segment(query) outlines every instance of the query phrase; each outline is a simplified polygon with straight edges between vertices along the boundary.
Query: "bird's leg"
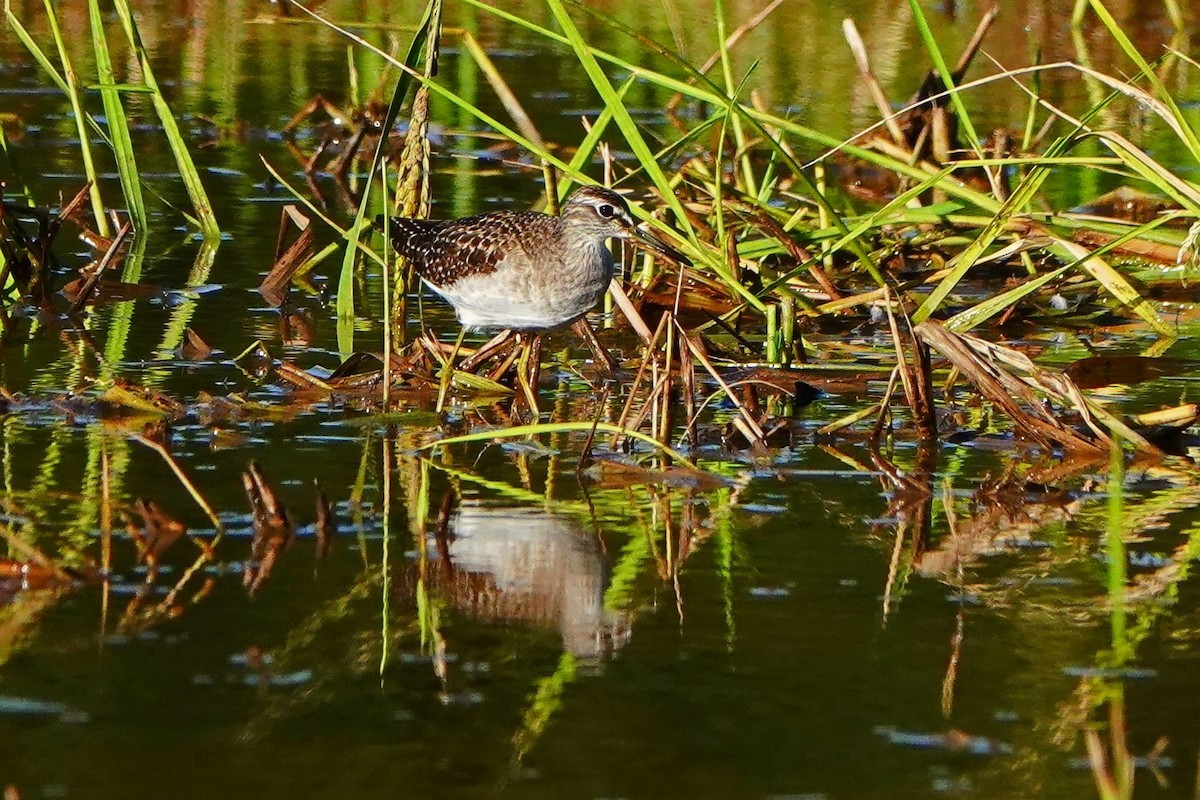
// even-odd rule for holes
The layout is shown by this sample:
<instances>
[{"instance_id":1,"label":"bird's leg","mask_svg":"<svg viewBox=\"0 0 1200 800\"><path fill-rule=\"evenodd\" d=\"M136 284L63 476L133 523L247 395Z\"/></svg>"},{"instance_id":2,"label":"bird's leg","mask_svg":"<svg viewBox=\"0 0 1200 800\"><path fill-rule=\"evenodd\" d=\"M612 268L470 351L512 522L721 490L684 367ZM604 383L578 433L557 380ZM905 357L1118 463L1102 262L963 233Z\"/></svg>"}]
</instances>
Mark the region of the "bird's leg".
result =
<instances>
[{"instance_id":1,"label":"bird's leg","mask_svg":"<svg viewBox=\"0 0 1200 800\"><path fill-rule=\"evenodd\" d=\"M610 375L616 371L616 362L599 341L595 333L583 317L572 324L572 328L584 341L592 351L598 368L604 373Z\"/></svg>"},{"instance_id":2,"label":"bird's leg","mask_svg":"<svg viewBox=\"0 0 1200 800\"><path fill-rule=\"evenodd\" d=\"M453 349L447 357L440 376L438 398L436 410L439 414L444 410L446 399L453 381L454 367L453 362L462 344L465 334L465 328L461 328Z\"/></svg>"},{"instance_id":3,"label":"bird's leg","mask_svg":"<svg viewBox=\"0 0 1200 800\"><path fill-rule=\"evenodd\" d=\"M513 366L521 355L520 348L516 346L516 336L509 343L507 351L494 368L487 374L487 378L494 381L499 381Z\"/></svg>"},{"instance_id":4,"label":"bird's leg","mask_svg":"<svg viewBox=\"0 0 1200 800\"><path fill-rule=\"evenodd\" d=\"M541 339L539 334L534 334L528 338L525 334L517 334L521 344L521 354L517 369L517 381L523 393L514 399L513 408L514 415L518 414L518 408L522 400L529 410L531 422L537 422L539 415L537 396L537 382L540 377L540 365Z\"/></svg>"},{"instance_id":5,"label":"bird's leg","mask_svg":"<svg viewBox=\"0 0 1200 800\"><path fill-rule=\"evenodd\" d=\"M529 372L530 378L528 384L533 392L533 397L535 404L532 410L535 412L535 422L537 409L536 402L537 393L540 382L542 345L543 340L541 334L534 334L530 341Z\"/></svg>"},{"instance_id":6,"label":"bird's leg","mask_svg":"<svg viewBox=\"0 0 1200 800\"><path fill-rule=\"evenodd\" d=\"M504 355L505 347L512 349L513 345L512 339L513 331L506 328L496 335L460 364L459 369L466 372L471 372L488 359L498 354Z\"/></svg>"}]
</instances>

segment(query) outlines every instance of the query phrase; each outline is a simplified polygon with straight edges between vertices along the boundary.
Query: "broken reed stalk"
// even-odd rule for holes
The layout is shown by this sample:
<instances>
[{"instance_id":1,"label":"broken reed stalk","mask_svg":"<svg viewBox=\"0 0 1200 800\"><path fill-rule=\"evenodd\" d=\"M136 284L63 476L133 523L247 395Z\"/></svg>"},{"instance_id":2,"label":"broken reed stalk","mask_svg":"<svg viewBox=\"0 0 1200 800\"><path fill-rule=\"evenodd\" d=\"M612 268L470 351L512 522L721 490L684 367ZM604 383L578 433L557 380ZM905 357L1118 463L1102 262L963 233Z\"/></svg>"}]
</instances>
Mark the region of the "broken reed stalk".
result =
<instances>
[{"instance_id":1,"label":"broken reed stalk","mask_svg":"<svg viewBox=\"0 0 1200 800\"><path fill-rule=\"evenodd\" d=\"M174 473L180 482L213 523L218 534L224 533L224 527L219 517L194 484L163 445L139 434L135 434L132 438L137 441L155 451L161 456Z\"/></svg>"},{"instance_id":2,"label":"broken reed stalk","mask_svg":"<svg viewBox=\"0 0 1200 800\"><path fill-rule=\"evenodd\" d=\"M937 442L937 423L932 391L932 372L929 347L913 333L910 320L905 314L903 335L897 321L889 291L885 293L885 304L897 360L897 367L908 404L922 442L931 444Z\"/></svg>"},{"instance_id":3,"label":"broken reed stalk","mask_svg":"<svg viewBox=\"0 0 1200 800\"><path fill-rule=\"evenodd\" d=\"M731 421L753 446L761 446L765 444L763 430L753 417L737 395L729 386L713 365L703 350L685 330L680 329L681 338L692 352L693 356L701 363L739 411L739 415Z\"/></svg>"},{"instance_id":4,"label":"broken reed stalk","mask_svg":"<svg viewBox=\"0 0 1200 800\"><path fill-rule=\"evenodd\" d=\"M914 328L916 336L950 361L985 398L998 406L1029 437L1047 449L1061 448L1070 452L1095 455L1107 452L1110 445L1109 431L1130 442L1139 452L1154 457L1161 456L1161 450L1121 420L1101 407L1090 403L1068 375L1039 367L1022 353L969 335L955 333L934 322L924 322ZM1042 402L1037 392L1072 408L1080 416L1087 431L1080 431L1066 425ZM1010 369L1019 370L1024 377L1017 377Z\"/></svg>"},{"instance_id":5,"label":"broken reed stalk","mask_svg":"<svg viewBox=\"0 0 1200 800\"><path fill-rule=\"evenodd\" d=\"M83 307L91 296L97 284L105 273L115 260L120 249L131 231L132 223L127 220L121 227L116 236L94 270L78 291L68 310L68 314L75 314Z\"/></svg>"},{"instance_id":6,"label":"broken reed stalk","mask_svg":"<svg viewBox=\"0 0 1200 800\"><path fill-rule=\"evenodd\" d=\"M627 398L621 413L618 418L618 426L622 428L628 427L627 422L638 394L643 378L657 357L655 346L665 330L666 324L666 315L663 315L654 333L647 342L644 348L644 353L633 381L629 386ZM610 450L616 450L619 434L614 433L609 442Z\"/></svg>"},{"instance_id":7,"label":"broken reed stalk","mask_svg":"<svg viewBox=\"0 0 1200 800\"><path fill-rule=\"evenodd\" d=\"M292 279L311 256L315 239L315 233L310 218L301 212L297 206L288 203L281 211L280 222L272 267L257 289L268 304L277 309L281 307L286 299ZM288 245L288 235L294 229L297 236Z\"/></svg>"}]
</instances>

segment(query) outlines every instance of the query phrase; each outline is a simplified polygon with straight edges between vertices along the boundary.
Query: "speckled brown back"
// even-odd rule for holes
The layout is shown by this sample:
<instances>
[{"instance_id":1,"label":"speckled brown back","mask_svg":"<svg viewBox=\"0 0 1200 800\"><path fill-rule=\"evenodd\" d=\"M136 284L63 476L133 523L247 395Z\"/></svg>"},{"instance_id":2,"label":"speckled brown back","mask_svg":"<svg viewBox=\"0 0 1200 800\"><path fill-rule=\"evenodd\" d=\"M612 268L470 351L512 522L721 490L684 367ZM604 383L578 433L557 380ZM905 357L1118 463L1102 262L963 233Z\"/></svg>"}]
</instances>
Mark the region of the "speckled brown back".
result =
<instances>
[{"instance_id":1,"label":"speckled brown back","mask_svg":"<svg viewBox=\"0 0 1200 800\"><path fill-rule=\"evenodd\" d=\"M518 257L528 252L528 243L555 236L559 222L558 218L532 211L502 211L453 220L434 221L394 217L390 219L391 242L395 250L409 261L424 280L437 287L448 286L466 277L494 273L506 256ZM376 228L382 228L382 215L375 222Z\"/></svg>"}]
</instances>

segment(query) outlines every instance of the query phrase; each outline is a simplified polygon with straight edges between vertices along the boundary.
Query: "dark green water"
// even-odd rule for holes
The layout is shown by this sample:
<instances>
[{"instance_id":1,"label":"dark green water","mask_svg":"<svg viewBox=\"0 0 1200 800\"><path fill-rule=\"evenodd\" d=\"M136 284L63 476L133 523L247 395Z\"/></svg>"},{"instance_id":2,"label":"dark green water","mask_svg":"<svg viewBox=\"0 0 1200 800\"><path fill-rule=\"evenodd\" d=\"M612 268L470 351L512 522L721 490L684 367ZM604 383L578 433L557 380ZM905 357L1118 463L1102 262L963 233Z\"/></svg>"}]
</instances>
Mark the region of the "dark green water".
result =
<instances>
[{"instance_id":1,"label":"dark green water","mask_svg":"<svg viewBox=\"0 0 1200 800\"><path fill-rule=\"evenodd\" d=\"M208 563L188 538L167 549L158 575L147 575L117 517L110 581L57 592L4 587L0 609L0 780L26 797L867 798L1095 796L1081 731L1091 726L1143 757L1165 736L1165 758L1137 770L1137 797L1192 797L1200 737L1197 703L1200 605L1186 574L1196 553L1198 483L1189 467L1129 472L1125 488L1127 551L1106 545L1104 480L1000 480L1023 455L979 446L943 446L925 493L898 493L858 442L821 450L810 433L865 401L831 394L794 421L802 446L758 456L711 446L697 455L728 483L716 488L578 484L574 472L580 440L560 437L539 448L457 448L422 461L427 419L384 427L331 400L296 406L280 382L260 383L229 361L256 340L302 367L332 369L340 360L334 309L323 297L292 294L299 323L288 327L254 290L270 265L284 192L272 183L260 156L300 186L304 177L278 132L314 93L348 105L346 45L312 26L254 23L267 4L151 3L141 25L227 234L214 253L196 243L177 214L149 196L155 227L124 275L161 291L88 309L84 328L24 318L0 353L0 384L31 399L0 419L8 557L26 561L20 540L70 564L100 563L101 454L109 458L112 500L120 508L148 498L209 542L214 529L156 454L72 399L123 375L188 401L190 411L170 428L170 449L227 526ZM739 70L761 58L753 83L765 101L839 137L875 120L838 33L842 16L856 17L890 93L906 97L917 81L916 36L899 4L790 2L736 51ZM21 117L0 177L49 206L81 186L73 119L10 32L0 29L0 112ZM446 24L474 30L549 141L578 142L578 116L598 108L573 57L486 15L453 6ZM434 213L442 217L529 204L540 192L540 172L521 168L452 107L435 103ZM240 473L256 459L301 527L253 596L243 584L251 526ZM608 3L610 14L701 62L715 39L712 8ZM1046 60L1072 57L1063 9L1015 5L996 27L993 49L1024 65L1041 45ZM164 143L135 95L136 148L149 184L172 203L184 203ZM448 36L442 79L498 116L505 112ZM1194 400L1194 382L1171 378L1120 395L1122 409ZM420 9L340 2L323 7L334 19L412 24ZM592 417L592 391L565 373L541 398L576 419ZM979 100L980 124L1020 126L1025 101L1005 87ZM1133 587L1126 636L1110 612L1109 562L1128 562ZM312 532L317 481L336 506L338 535L324 558ZM202 391L289 410L287 417L254 411L214 422ZM951 53L971 34L975 9L934 17ZM173 354L189 326L219 351L210 360L186 363ZM56 246L64 280L90 258L69 227ZM1045 334L1046 358L1064 363L1086 352L1077 337ZM344 223L353 213L327 174L317 180L326 213ZM657 127L666 98L639 86L631 102ZM423 321L450 338L457 330L444 305L426 298ZM1153 338L1135 329L1092 341L1136 353ZM651 58L596 24L584 31L630 58ZM87 41L84 8L61 11L71 41ZM46 39L40 3L14 4L41 42ZM1062 179L1063 206L1106 186ZM1048 91L1064 104L1084 97L1079 81L1059 80ZM379 325L359 322L355 347L377 349ZM367 270L365 302L382 307L380 277ZM366 93L379 62L354 53ZM1166 24L1151 14L1136 35L1152 42ZM911 470L916 449L900 441L891 458ZM337 258L316 270L326 291L336 282ZM510 6L545 25L550 14L533 3ZM849 338L856 346L886 341L866 327ZM973 427L990 431L993 421L968 408ZM1111 46L1090 38L1096 59L1112 58ZM448 536L434 535L447 496ZM1114 625L1130 650L1113 657ZM111 174L102 190L111 202L120 192ZM758 10L730 4L738 21ZM363 497L351 502L362 469Z\"/></svg>"}]
</instances>

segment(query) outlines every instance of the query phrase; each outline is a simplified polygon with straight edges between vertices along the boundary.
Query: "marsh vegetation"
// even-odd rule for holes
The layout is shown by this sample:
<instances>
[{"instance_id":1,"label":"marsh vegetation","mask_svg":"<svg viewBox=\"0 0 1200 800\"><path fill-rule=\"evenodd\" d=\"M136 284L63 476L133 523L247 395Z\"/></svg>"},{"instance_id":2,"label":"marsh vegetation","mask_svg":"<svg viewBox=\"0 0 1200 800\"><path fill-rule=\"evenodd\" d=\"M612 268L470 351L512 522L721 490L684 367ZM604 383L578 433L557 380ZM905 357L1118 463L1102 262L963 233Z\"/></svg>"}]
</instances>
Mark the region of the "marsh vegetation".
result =
<instances>
[{"instance_id":1,"label":"marsh vegetation","mask_svg":"<svg viewBox=\"0 0 1200 800\"><path fill-rule=\"evenodd\" d=\"M1194 11L1174 2L1011 3L998 10L874 2L599 4L488 2L265 4L5 1L0 53L0 667L0 778L15 797L132 795L660 797L1191 796L1200 741L1190 707L1200 646L1190 571L1198 552L1196 287L1200 204ZM688 265L616 248L622 272L589 323L618 368L604 370L574 335L552 332L533 353L466 332L371 226L378 215L452 218L511 207L555 211L576 186L592 182L620 189L641 224L687 257Z\"/></svg>"}]
</instances>

